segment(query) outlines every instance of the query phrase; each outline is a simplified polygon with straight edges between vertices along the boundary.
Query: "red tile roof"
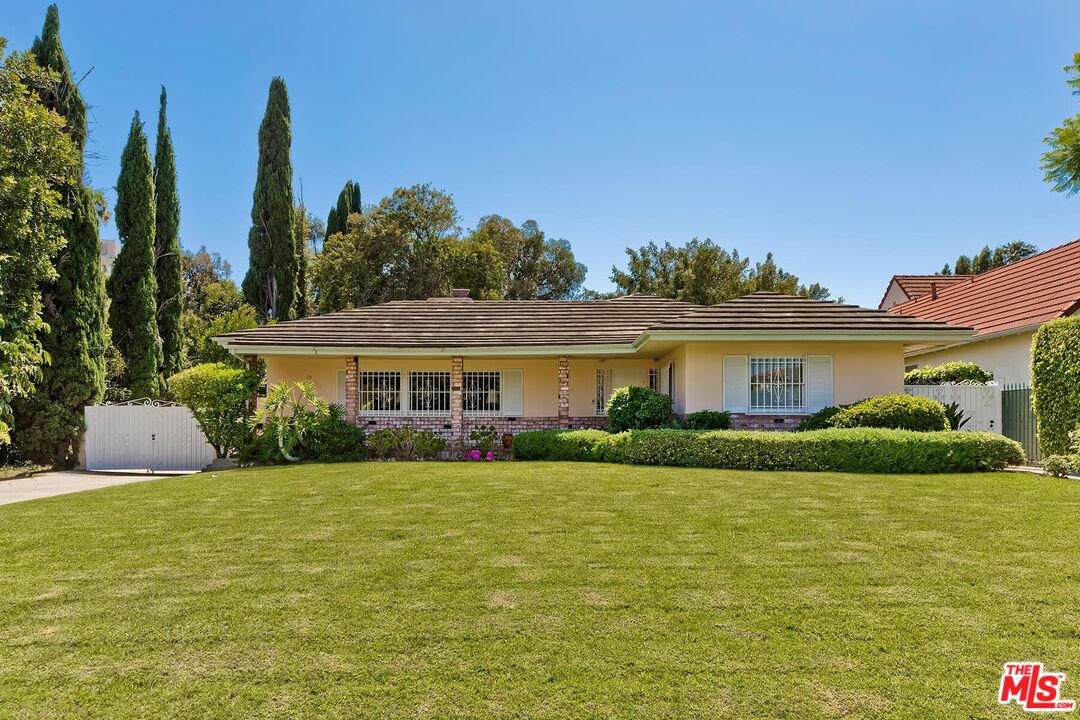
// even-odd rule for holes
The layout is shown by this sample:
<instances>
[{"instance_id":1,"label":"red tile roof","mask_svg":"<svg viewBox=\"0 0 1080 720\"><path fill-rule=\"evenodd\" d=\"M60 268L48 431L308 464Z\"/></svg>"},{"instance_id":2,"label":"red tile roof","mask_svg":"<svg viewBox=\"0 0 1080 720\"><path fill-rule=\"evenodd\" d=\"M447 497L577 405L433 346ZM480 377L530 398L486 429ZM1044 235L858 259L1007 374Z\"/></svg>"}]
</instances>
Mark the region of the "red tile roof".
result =
<instances>
[{"instance_id":1,"label":"red tile roof","mask_svg":"<svg viewBox=\"0 0 1080 720\"><path fill-rule=\"evenodd\" d=\"M971 276L965 275L897 275L893 278L909 298L914 299L930 293L935 285L939 291L951 285L967 280Z\"/></svg>"},{"instance_id":2,"label":"red tile roof","mask_svg":"<svg viewBox=\"0 0 1080 720\"><path fill-rule=\"evenodd\" d=\"M938 290L936 299L926 295L892 307L889 312L977 328L975 338L1012 331L1041 324L1049 320L1071 314L1080 306L1080 239L1069 243L1037 254L1019 262L971 277L966 281Z\"/></svg>"}]
</instances>

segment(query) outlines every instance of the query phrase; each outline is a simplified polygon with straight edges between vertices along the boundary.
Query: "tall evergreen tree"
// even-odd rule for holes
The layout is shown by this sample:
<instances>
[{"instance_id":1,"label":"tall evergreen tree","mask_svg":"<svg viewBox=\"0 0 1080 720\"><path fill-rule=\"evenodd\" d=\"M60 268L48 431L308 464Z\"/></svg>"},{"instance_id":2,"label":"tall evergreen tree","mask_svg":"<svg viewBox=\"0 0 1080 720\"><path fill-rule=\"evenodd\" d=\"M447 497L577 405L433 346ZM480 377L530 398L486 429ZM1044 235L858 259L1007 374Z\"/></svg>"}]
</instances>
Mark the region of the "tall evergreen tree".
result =
<instances>
[{"instance_id":1,"label":"tall evergreen tree","mask_svg":"<svg viewBox=\"0 0 1080 720\"><path fill-rule=\"evenodd\" d=\"M48 8L42 32L30 48L40 66L56 71L59 82L36 88L44 104L65 118L66 130L78 149L77 182L59 189L71 216L60 225L68 243L53 261L58 277L42 285L43 317L50 329L39 337L52 362L42 367L42 376L34 395L16 404L16 442L22 454L41 464L71 465L76 461L84 425L83 407L103 399L105 380L105 290L101 267L96 194L83 183L83 153L87 139L86 106L74 78L59 36L59 14L56 4Z\"/></svg>"},{"instance_id":2,"label":"tall evergreen tree","mask_svg":"<svg viewBox=\"0 0 1080 720\"><path fill-rule=\"evenodd\" d=\"M350 180L345 185L339 195L336 205L332 207L328 215L325 232L326 238L332 234L347 231L347 221L350 214L362 212L360 185Z\"/></svg>"},{"instance_id":3,"label":"tall evergreen tree","mask_svg":"<svg viewBox=\"0 0 1080 720\"><path fill-rule=\"evenodd\" d=\"M182 369L182 303L183 299L182 260L179 237L179 219L180 211L174 150L170 133L166 120L166 92L163 86L161 91L154 166L154 181L156 210L155 243L155 266L157 319L163 354L162 376L166 379Z\"/></svg>"},{"instance_id":4,"label":"tall evergreen tree","mask_svg":"<svg viewBox=\"0 0 1080 720\"><path fill-rule=\"evenodd\" d=\"M115 210L116 224L123 246L115 261L107 285L111 301L109 321L114 343L126 362L128 383L132 397L159 397L165 388L161 373L163 358L156 317L155 242L155 219L154 178L147 141L141 121L136 111L122 156Z\"/></svg>"},{"instance_id":5,"label":"tall evergreen tree","mask_svg":"<svg viewBox=\"0 0 1080 720\"><path fill-rule=\"evenodd\" d=\"M259 158L248 241L249 249L249 268L242 285L245 299L256 308L262 320L270 318L285 320L295 317L297 290L297 264L296 242L294 237L291 153L291 123L287 88L282 78L274 77L270 85L266 111L259 130Z\"/></svg>"}]
</instances>

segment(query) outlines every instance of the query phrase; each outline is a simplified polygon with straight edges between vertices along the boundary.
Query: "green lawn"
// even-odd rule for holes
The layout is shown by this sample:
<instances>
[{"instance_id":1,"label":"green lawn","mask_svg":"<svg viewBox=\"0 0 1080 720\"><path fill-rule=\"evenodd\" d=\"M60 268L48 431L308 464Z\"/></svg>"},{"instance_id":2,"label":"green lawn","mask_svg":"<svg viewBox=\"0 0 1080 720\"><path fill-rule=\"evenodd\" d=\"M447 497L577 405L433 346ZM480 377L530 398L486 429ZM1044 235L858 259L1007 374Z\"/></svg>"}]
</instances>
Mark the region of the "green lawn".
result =
<instances>
[{"instance_id":1,"label":"green lawn","mask_svg":"<svg viewBox=\"0 0 1080 720\"><path fill-rule=\"evenodd\" d=\"M1067 674L1064 697L1080 699L1080 483L1025 475L883 476L736 472L557 463L403 463L271 468L168 479L0 507L0 718L327 717L977 718L1025 716L1017 707L996 705L997 682L1004 661L1037 660Z\"/></svg>"}]
</instances>

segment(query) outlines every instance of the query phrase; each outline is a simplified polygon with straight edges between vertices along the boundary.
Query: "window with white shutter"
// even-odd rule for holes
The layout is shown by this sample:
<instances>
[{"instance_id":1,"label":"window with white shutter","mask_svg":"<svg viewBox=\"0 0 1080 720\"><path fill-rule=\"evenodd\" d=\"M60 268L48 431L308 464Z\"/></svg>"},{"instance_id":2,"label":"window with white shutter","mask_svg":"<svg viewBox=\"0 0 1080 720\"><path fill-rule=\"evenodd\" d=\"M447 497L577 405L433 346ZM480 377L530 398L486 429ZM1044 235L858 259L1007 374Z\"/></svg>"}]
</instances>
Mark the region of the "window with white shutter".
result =
<instances>
[{"instance_id":1,"label":"window with white shutter","mask_svg":"<svg viewBox=\"0 0 1080 720\"><path fill-rule=\"evenodd\" d=\"M749 404L749 368L748 357L744 355L725 355L723 359L723 395L724 411L738 413L747 413Z\"/></svg>"},{"instance_id":2,"label":"window with white shutter","mask_svg":"<svg viewBox=\"0 0 1080 720\"><path fill-rule=\"evenodd\" d=\"M502 373L502 415L516 417L524 414L523 403L523 371L519 369L504 369Z\"/></svg>"},{"instance_id":3,"label":"window with white shutter","mask_svg":"<svg viewBox=\"0 0 1080 720\"><path fill-rule=\"evenodd\" d=\"M833 405L833 358L829 355L809 355L807 359L807 412L812 413Z\"/></svg>"}]
</instances>

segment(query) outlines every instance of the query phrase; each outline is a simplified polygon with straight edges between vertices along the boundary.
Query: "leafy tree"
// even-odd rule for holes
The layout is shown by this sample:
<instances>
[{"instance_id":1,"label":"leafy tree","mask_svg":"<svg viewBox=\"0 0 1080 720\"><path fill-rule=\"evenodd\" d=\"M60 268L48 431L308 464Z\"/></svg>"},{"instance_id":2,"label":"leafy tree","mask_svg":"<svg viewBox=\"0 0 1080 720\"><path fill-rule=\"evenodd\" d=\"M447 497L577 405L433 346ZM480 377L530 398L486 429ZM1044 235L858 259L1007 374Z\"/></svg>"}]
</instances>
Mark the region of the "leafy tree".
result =
<instances>
[{"instance_id":1,"label":"leafy tree","mask_svg":"<svg viewBox=\"0 0 1080 720\"><path fill-rule=\"evenodd\" d=\"M245 297L256 309L261 319L287 320L295 316L298 260L294 236L291 149L291 125L288 95L284 80L275 76L270 85L266 111L259 130L259 160L251 216L252 223L248 238L250 265L242 285Z\"/></svg>"},{"instance_id":2,"label":"leafy tree","mask_svg":"<svg viewBox=\"0 0 1080 720\"><path fill-rule=\"evenodd\" d=\"M470 290L470 297L479 300L501 300L503 296L503 285L505 274L499 252L489 243L471 237L460 240L455 239L447 241L440 258L444 280L450 288L466 288Z\"/></svg>"},{"instance_id":3,"label":"leafy tree","mask_svg":"<svg viewBox=\"0 0 1080 720\"><path fill-rule=\"evenodd\" d=\"M172 376L168 380L169 388L178 401L189 408L219 459L242 447L249 436L248 424L251 414L249 401L256 391L260 380L254 372L217 363L197 365Z\"/></svg>"},{"instance_id":4,"label":"leafy tree","mask_svg":"<svg viewBox=\"0 0 1080 720\"><path fill-rule=\"evenodd\" d=\"M122 156L115 211L117 229L123 244L114 264L107 286L111 301L109 321L114 343L125 361L129 386L133 397L159 397L165 388L161 372L163 360L156 316L155 243L155 212L154 181L147 141L140 118L136 111Z\"/></svg>"},{"instance_id":5,"label":"leafy tree","mask_svg":"<svg viewBox=\"0 0 1080 720\"><path fill-rule=\"evenodd\" d=\"M45 106L64 117L66 131L76 147L75 182L58 187L69 216L60 223L67 245L48 260L57 268L57 276L40 284L44 320L49 330L40 333L42 349L51 362L43 364L36 392L16 404L16 424L21 428L16 439L21 454L41 464L71 465L76 461L84 425L83 406L101 401L105 382L105 307L104 278L100 265L99 216L107 221L108 215L102 194L83 185L83 152L87 139L86 108L60 39L58 10L55 5L49 7L41 35L34 41L31 52L38 62L53 73L47 81L29 83Z\"/></svg>"},{"instance_id":6,"label":"leafy tree","mask_svg":"<svg viewBox=\"0 0 1080 720\"><path fill-rule=\"evenodd\" d=\"M972 262L971 258L965 255L961 255L957 259L954 266L954 271L956 275L968 275L972 274Z\"/></svg>"},{"instance_id":7,"label":"leafy tree","mask_svg":"<svg viewBox=\"0 0 1080 720\"><path fill-rule=\"evenodd\" d=\"M1062 126L1054 129L1048 137L1044 139L1044 143L1049 149L1042 155L1042 168L1045 172L1044 180L1052 184L1054 192L1064 192L1071 196L1080 192L1080 113L1064 120ZM1074 54L1073 63L1062 69L1071 76L1067 81L1067 85L1073 88L1073 95L1080 95L1080 52Z\"/></svg>"},{"instance_id":8,"label":"leafy tree","mask_svg":"<svg viewBox=\"0 0 1080 720\"><path fill-rule=\"evenodd\" d=\"M333 234L347 231L347 223L350 215L362 212L360 186L350 179L339 194L336 204L330 209L325 226L325 236L328 237Z\"/></svg>"},{"instance_id":9,"label":"leafy tree","mask_svg":"<svg viewBox=\"0 0 1080 720\"><path fill-rule=\"evenodd\" d=\"M182 320L186 353L184 362L188 366L203 363L222 363L232 366L241 366L241 361L213 341L213 337L226 333L255 327L259 324L255 309L245 302L241 292L229 277L231 269L218 253L209 253L203 245L195 253L183 252L185 308Z\"/></svg>"},{"instance_id":10,"label":"leafy tree","mask_svg":"<svg viewBox=\"0 0 1080 720\"><path fill-rule=\"evenodd\" d=\"M397 277L397 290L403 298L421 299L441 295L445 290L445 285L440 276L440 256L446 240L456 237L458 229L458 217L452 196L427 184L395 189L389 197L383 199L373 211L373 217L381 232L398 238L406 249L403 270Z\"/></svg>"},{"instance_id":11,"label":"leafy tree","mask_svg":"<svg viewBox=\"0 0 1080 720\"><path fill-rule=\"evenodd\" d=\"M627 248L628 262L626 271L613 267L611 279L622 293L645 293L706 305L716 304L757 291L765 290L818 299L829 299L830 291L819 284L802 285L798 277L777 266L770 252L764 261L750 268L749 258L741 258L737 251L729 252L708 240L695 239L680 248L667 243L659 247L653 241L638 249Z\"/></svg>"},{"instance_id":12,"label":"leafy tree","mask_svg":"<svg viewBox=\"0 0 1080 720\"><path fill-rule=\"evenodd\" d=\"M949 265L945 264L945 269L937 274L946 275L964 275L979 274L1011 264L1027 258L1038 252L1037 248L1032 244L1021 241L1013 241L1008 243L994 247L986 246L972 257L961 255L956 259L953 270L949 272Z\"/></svg>"},{"instance_id":13,"label":"leafy tree","mask_svg":"<svg viewBox=\"0 0 1080 720\"><path fill-rule=\"evenodd\" d=\"M972 270L973 274L979 274L993 269L993 255L988 245L984 246L982 250L973 257L972 264Z\"/></svg>"},{"instance_id":14,"label":"leafy tree","mask_svg":"<svg viewBox=\"0 0 1080 720\"><path fill-rule=\"evenodd\" d=\"M579 291L586 272L586 267L576 261L569 243L565 240L546 239L545 235L534 220L529 220L516 228L511 221L498 215L491 215L481 219L477 227L469 236L473 240L490 244L500 253L506 274L503 292L503 299L565 299L573 296Z\"/></svg>"},{"instance_id":15,"label":"leafy tree","mask_svg":"<svg viewBox=\"0 0 1080 720\"><path fill-rule=\"evenodd\" d=\"M312 240L312 236L315 231L311 224L310 215L302 201L293 212L293 235L297 260L297 292L295 306L295 316L299 318L306 317L310 311L310 289L307 275L310 261L308 245Z\"/></svg>"},{"instance_id":16,"label":"leafy tree","mask_svg":"<svg viewBox=\"0 0 1080 720\"><path fill-rule=\"evenodd\" d=\"M65 246L64 225L72 213L63 204L64 192L76 184L80 165L77 145L65 131L65 119L47 108L29 86L56 84L59 75L41 69L29 58L17 53L5 59L0 74L0 446L10 442L13 400L33 393L45 357L40 339L47 330L42 318L41 284L57 276L51 259ZM7 42L0 36L0 58Z\"/></svg>"},{"instance_id":17,"label":"leafy tree","mask_svg":"<svg viewBox=\"0 0 1080 720\"><path fill-rule=\"evenodd\" d=\"M201 308L204 303L204 294L206 286L228 280L231 276L232 269L230 264L221 257L220 253L210 251L203 245L194 252L182 250L182 261L183 305L185 310L193 308Z\"/></svg>"},{"instance_id":18,"label":"leafy tree","mask_svg":"<svg viewBox=\"0 0 1080 720\"><path fill-rule=\"evenodd\" d=\"M154 168L156 213L155 218L155 262L157 318L162 345L163 360L162 373L166 378L179 371L182 365L183 339L181 318L183 309L182 274L182 260L179 236L179 204L175 158L170 131L166 121L166 92L163 86L161 90Z\"/></svg>"}]
</instances>

